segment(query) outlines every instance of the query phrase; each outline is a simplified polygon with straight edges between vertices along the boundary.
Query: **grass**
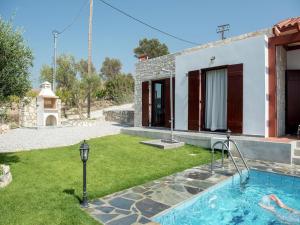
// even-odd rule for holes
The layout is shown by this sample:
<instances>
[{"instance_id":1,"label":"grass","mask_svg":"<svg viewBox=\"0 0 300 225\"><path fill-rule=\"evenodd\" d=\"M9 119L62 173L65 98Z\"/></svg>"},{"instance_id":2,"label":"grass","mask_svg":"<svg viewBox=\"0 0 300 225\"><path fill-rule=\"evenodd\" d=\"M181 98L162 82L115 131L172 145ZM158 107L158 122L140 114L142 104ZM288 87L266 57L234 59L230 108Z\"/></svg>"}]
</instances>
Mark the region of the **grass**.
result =
<instances>
[{"instance_id":1,"label":"grass","mask_svg":"<svg viewBox=\"0 0 300 225\"><path fill-rule=\"evenodd\" d=\"M9 164L13 175L13 182L7 187L0 190L0 224L8 225L13 224L31 225L50 224L100 224L93 220L90 216L80 209L79 202L82 192L82 165L79 154L79 144L72 146L16 153L6 153L0 154L0 164ZM143 138L125 135L115 135L93 139L89 141L91 151L87 167L88 172L87 183L87 188L90 199L103 196L137 185L201 164L208 163L210 159L210 152L204 149L188 145L175 150L162 151L152 147L140 144L139 143Z\"/></svg>"}]
</instances>

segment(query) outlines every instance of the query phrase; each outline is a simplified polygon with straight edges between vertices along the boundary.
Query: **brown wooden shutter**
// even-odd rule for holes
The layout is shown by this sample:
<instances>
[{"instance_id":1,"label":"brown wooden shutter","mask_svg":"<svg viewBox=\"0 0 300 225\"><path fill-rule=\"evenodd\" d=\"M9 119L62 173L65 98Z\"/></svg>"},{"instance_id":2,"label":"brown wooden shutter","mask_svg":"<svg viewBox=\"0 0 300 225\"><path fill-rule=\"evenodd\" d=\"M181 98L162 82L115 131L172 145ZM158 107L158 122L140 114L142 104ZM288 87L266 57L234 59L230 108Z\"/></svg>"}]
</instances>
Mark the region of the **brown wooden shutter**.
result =
<instances>
[{"instance_id":1,"label":"brown wooden shutter","mask_svg":"<svg viewBox=\"0 0 300 225\"><path fill-rule=\"evenodd\" d=\"M147 81L143 82L142 83L142 126L149 126L149 82Z\"/></svg>"},{"instance_id":2,"label":"brown wooden shutter","mask_svg":"<svg viewBox=\"0 0 300 225\"><path fill-rule=\"evenodd\" d=\"M229 65L227 70L228 76L228 86L227 107L227 125L230 130L235 133L242 133L243 129L243 64L237 64L233 65Z\"/></svg>"},{"instance_id":3,"label":"brown wooden shutter","mask_svg":"<svg viewBox=\"0 0 300 225\"><path fill-rule=\"evenodd\" d=\"M165 109L164 122L164 126L169 128L171 127L170 118L171 120L170 100L170 79L168 78L166 78L164 82L165 86L164 87L164 97L165 95L164 102ZM175 100L175 80L174 76L172 80L173 86L172 92L173 94L173 117L174 119L175 111L175 104L174 106ZM174 123L173 126L174 128Z\"/></svg>"},{"instance_id":4,"label":"brown wooden shutter","mask_svg":"<svg viewBox=\"0 0 300 225\"><path fill-rule=\"evenodd\" d=\"M200 118L201 123L200 124L201 130L205 130L205 115L206 93L206 75L205 71L201 71L200 80L200 88L201 86L200 95L201 93L200 100L200 112L201 120Z\"/></svg>"},{"instance_id":5,"label":"brown wooden shutter","mask_svg":"<svg viewBox=\"0 0 300 225\"><path fill-rule=\"evenodd\" d=\"M200 127L200 74L199 70L195 71L190 71L188 74L188 130L190 130L199 131Z\"/></svg>"}]
</instances>

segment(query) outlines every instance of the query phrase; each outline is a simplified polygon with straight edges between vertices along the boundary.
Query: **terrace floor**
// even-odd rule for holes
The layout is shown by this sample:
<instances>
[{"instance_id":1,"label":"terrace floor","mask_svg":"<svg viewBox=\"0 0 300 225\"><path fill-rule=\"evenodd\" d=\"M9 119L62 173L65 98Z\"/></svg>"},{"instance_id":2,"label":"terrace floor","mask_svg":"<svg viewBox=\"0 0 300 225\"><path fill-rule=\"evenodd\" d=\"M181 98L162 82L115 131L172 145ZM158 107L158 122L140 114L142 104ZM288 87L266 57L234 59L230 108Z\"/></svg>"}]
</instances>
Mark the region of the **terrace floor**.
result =
<instances>
[{"instance_id":1,"label":"terrace floor","mask_svg":"<svg viewBox=\"0 0 300 225\"><path fill-rule=\"evenodd\" d=\"M86 211L96 219L105 225L121 225L144 224L150 223L152 218L160 213L185 201L200 193L214 185L232 176L236 171L232 163L226 159L224 169L218 168L214 170L214 174L210 174L210 164L208 164L190 169L138 186L92 201ZM248 165L253 169L255 169L296 176L300 176L300 166L292 166L285 164L262 161L248 160ZM217 162L217 166L221 162ZM241 162L237 163L241 166Z\"/></svg>"},{"instance_id":2,"label":"terrace floor","mask_svg":"<svg viewBox=\"0 0 300 225\"><path fill-rule=\"evenodd\" d=\"M292 162L300 165L300 158L293 161L294 157L294 150L296 145L300 146L300 140L297 140L296 137L290 136L278 138L267 138L255 136L241 135L234 135L234 134L230 137L236 142L244 156L249 159L258 160L269 161L281 163L291 164ZM211 149L215 142L226 139L226 133L206 132L200 132L180 131L176 130L173 133L175 139L184 143ZM121 133L146 137L152 139L166 139L170 138L170 130L163 128L128 127L121 129Z\"/></svg>"}]
</instances>

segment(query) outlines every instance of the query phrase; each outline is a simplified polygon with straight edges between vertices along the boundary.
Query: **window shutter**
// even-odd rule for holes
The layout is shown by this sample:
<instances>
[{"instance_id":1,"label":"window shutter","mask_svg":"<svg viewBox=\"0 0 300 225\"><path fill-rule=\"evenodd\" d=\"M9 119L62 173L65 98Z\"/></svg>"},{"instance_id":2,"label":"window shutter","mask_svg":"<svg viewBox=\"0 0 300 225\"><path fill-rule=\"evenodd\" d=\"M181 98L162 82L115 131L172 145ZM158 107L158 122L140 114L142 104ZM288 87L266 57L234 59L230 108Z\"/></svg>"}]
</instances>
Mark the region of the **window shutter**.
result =
<instances>
[{"instance_id":1,"label":"window shutter","mask_svg":"<svg viewBox=\"0 0 300 225\"><path fill-rule=\"evenodd\" d=\"M242 133L243 131L243 64L236 64L234 65L229 65L227 70L228 76L228 86L227 107L227 123L228 129L229 129L234 133Z\"/></svg>"},{"instance_id":2,"label":"window shutter","mask_svg":"<svg viewBox=\"0 0 300 225\"><path fill-rule=\"evenodd\" d=\"M205 130L205 112L206 96L206 75L205 71L201 71L200 80L200 88L201 86L200 95L201 93L200 100L200 114L201 118L200 122L201 130Z\"/></svg>"},{"instance_id":3,"label":"window shutter","mask_svg":"<svg viewBox=\"0 0 300 225\"><path fill-rule=\"evenodd\" d=\"M143 82L142 83L142 126L149 126L149 82L147 81Z\"/></svg>"},{"instance_id":4,"label":"window shutter","mask_svg":"<svg viewBox=\"0 0 300 225\"><path fill-rule=\"evenodd\" d=\"M199 70L195 70L197 71L190 71L188 74L188 130L199 131L200 129L200 74Z\"/></svg>"},{"instance_id":5,"label":"window shutter","mask_svg":"<svg viewBox=\"0 0 300 225\"><path fill-rule=\"evenodd\" d=\"M164 100L165 109L164 122L165 122L164 126L169 128L171 127L170 118L171 120L170 99L170 79L168 78L166 78L164 82L165 85L164 92L165 99ZM175 78L173 77L172 79L173 87L172 91L173 95L173 119L175 114L174 108L175 109L175 89ZM173 125L174 127L174 124Z\"/></svg>"}]
</instances>

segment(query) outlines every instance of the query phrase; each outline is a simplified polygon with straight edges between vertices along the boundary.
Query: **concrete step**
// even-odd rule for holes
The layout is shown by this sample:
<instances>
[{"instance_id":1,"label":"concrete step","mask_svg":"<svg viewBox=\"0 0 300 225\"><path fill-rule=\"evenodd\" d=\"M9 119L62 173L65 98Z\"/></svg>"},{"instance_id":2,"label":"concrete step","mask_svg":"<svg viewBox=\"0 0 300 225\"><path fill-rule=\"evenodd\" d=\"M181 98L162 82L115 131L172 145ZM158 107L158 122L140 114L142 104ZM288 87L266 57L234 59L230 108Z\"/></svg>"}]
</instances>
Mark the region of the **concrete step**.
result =
<instances>
[{"instance_id":1,"label":"concrete step","mask_svg":"<svg viewBox=\"0 0 300 225\"><path fill-rule=\"evenodd\" d=\"M300 141L297 141L296 144L296 148L300 148Z\"/></svg>"},{"instance_id":2,"label":"concrete step","mask_svg":"<svg viewBox=\"0 0 300 225\"><path fill-rule=\"evenodd\" d=\"M293 157L292 159L292 163L295 165L300 165L300 156L299 158L297 157L298 158Z\"/></svg>"},{"instance_id":3,"label":"concrete step","mask_svg":"<svg viewBox=\"0 0 300 225\"><path fill-rule=\"evenodd\" d=\"M299 156L300 158L300 148L295 148L294 151L294 156Z\"/></svg>"}]
</instances>

